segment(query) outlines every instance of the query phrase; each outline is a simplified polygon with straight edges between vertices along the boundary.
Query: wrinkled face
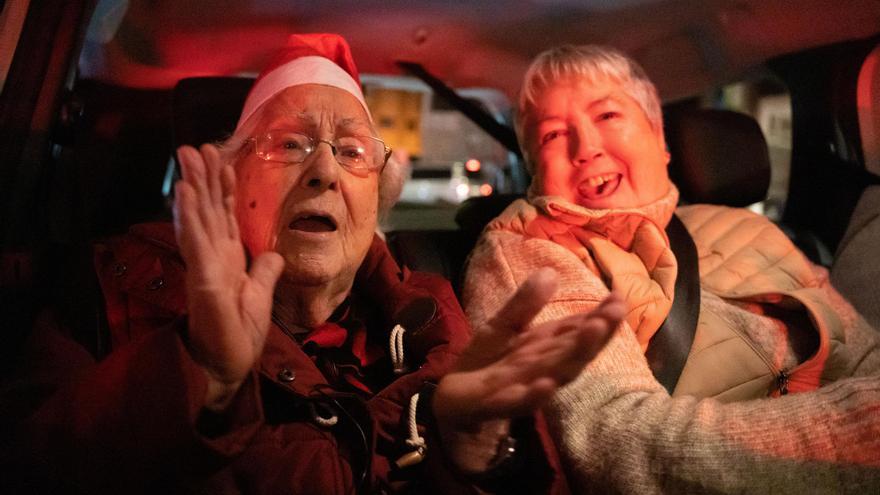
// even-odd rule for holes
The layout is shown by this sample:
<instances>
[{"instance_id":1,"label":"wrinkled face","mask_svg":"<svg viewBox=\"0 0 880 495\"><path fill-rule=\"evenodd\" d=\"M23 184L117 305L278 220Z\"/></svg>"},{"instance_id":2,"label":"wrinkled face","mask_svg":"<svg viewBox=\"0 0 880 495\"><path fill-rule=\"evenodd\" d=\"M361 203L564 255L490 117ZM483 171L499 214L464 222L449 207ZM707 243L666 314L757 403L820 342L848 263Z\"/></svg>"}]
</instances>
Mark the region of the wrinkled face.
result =
<instances>
[{"instance_id":1,"label":"wrinkled face","mask_svg":"<svg viewBox=\"0 0 880 495\"><path fill-rule=\"evenodd\" d=\"M243 242L252 256L267 250L279 251L285 261L285 276L293 283L307 285L321 285L341 280L350 283L365 256L377 225L378 172L360 172L356 175L338 165L329 145L322 143L300 164L285 164L265 161L256 156L252 142L236 166L237 184L237 213ZM290 87L271 99L255 118L259 119L253 135L259 135L270 130L290 130L328 141L341 136L374 134L365 110L351 94L337 88L313 84Z\"/></svg>"},{"instance_id":2,"label":"wrinkled face","mask_svg":"<svg viewBox=\"0 0 880 495\"><path fill-rule=\"evenodd\" d=\"M625 93L618 82L604 78L595 81L577 80L564 80L544 90L536 100L536 108L527 123L526 132L530 153L534 159L541 186L540 194L560 196L569 201L585 207L598 209L636 207L655 201L667 193L670 185L667 170L669 158L661 129L653 129L645 113L634 99Z\"/></svg>"}]
</instances>

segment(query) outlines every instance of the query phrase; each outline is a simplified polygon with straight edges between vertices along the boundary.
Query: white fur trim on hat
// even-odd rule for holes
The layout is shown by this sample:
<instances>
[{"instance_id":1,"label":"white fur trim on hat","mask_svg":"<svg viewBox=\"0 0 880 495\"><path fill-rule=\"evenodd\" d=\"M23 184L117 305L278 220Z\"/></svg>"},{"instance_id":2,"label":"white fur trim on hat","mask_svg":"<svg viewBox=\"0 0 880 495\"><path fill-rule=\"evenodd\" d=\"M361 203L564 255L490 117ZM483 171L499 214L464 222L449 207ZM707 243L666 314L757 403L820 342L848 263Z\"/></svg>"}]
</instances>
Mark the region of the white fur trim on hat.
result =
<instances>
[{"instance_id":1,"label":"white fur trim on hat","mask_svg":"<svg viewBox=\"0 0 880 495\"><path fill-rule=\"evenodd\" d=\"M280 92L289 87L305 84L320 84L338 88L348 92L357 98L370 118L370 113L359 84L352 78L350 74L329 59L319 56L307 56L297 58L278 67L258 79L247 98L236 128L237 129L252 116L261 105Z\"/></svg>"}]
</instances>

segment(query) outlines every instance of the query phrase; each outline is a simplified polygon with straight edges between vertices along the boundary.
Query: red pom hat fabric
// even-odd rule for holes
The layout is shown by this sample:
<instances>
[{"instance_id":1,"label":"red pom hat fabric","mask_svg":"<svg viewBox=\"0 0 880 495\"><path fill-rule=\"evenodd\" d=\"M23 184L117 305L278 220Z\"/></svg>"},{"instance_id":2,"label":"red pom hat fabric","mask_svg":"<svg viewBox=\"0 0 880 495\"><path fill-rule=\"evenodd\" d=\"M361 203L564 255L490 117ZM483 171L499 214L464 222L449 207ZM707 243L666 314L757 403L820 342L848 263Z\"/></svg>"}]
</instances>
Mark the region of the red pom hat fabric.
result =
<instances>
[{"instance_id":1,"label":"red pom hat fabric","mask_svg":"<svg viewBox=\"0 0 880 495\"><path fill-rule=\"evenodd\" d=\"M369 116L370 114L360 87L359 76L348 45L344 38L336 34L295 34L290 36L286 45L261 73L249 93L236 128L240 128L257 110L261 105L286 88L303 84L320 84L335 87L348 92L357 98Z\"/></svg>"}]
</instances>

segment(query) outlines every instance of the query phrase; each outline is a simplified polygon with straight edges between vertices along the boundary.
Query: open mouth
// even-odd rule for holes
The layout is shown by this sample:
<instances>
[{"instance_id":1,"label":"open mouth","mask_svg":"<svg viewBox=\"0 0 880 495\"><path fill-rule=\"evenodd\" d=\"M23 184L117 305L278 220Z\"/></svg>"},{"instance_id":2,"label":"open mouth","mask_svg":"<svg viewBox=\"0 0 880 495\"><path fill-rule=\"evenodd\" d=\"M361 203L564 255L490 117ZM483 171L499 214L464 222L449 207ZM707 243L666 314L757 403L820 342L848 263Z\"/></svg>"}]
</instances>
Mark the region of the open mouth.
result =
<instances>
[{"instance_id":1,"label":"open mouth","mask_svg":"<svg viewBox=\"0 0 880 495\"><path fill-rule=\"evenodd\" d=\"M329 216L317 214L305 214L296 218L289 223L288 228L291 230L310 232L331 232L337 230L337 225L333 218Z\"/></svg>"},{"instance_id":2,"label":"open mouth","mask_svg":"<svg viewBox=\"0 0 880 495\"><path fill-rule=\"evenodd\" d=\"M621 181L622 175L618 173L609 173L588 178L579 184L578 191L582 196L588 199L597 199L609 196L615 192L619 186Z\"/></svg>"}]
</instances>

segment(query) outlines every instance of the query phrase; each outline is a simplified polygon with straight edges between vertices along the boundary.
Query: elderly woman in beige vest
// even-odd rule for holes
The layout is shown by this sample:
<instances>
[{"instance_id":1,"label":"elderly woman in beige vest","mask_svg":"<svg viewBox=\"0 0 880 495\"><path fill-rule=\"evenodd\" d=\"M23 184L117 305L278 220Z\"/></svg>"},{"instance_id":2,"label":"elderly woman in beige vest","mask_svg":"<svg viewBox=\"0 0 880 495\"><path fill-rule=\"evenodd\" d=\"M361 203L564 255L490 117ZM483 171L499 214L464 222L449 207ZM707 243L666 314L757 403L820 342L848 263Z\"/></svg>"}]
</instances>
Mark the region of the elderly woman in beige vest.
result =
<instances>
[{"instance_id":1,"label":"elderly woman in beige vest","mask_svg":"<svg viewBox=\"0 0 880 495\"><path fill-rule=\"evenodd\" d=\"M669 179L661 110L656 90L638 64L611 48L584 46L556 48L539 55L527 72L520 98L517 131L534 178L528 198L514 203L488 225L471 258L464 288L465 308L473 325L482 325L533 271L547 266L558 272L560 288L536 320L549 321L595 308L612 290L625 296L630 310L610 343L573 383L557 392L547 411L573 485L578 489L639 493L666 492L809 492L878 490L880 481L880 337L829 284L825 270L811 264L770 221L749 211L709 205L677 206L679 192ZM683 223L695 242L699 267L700 309L693 346L671 394L655 380L644 353L672 307L680 264L664 230L675 214Z\"/></svg>"}]
</instances>

